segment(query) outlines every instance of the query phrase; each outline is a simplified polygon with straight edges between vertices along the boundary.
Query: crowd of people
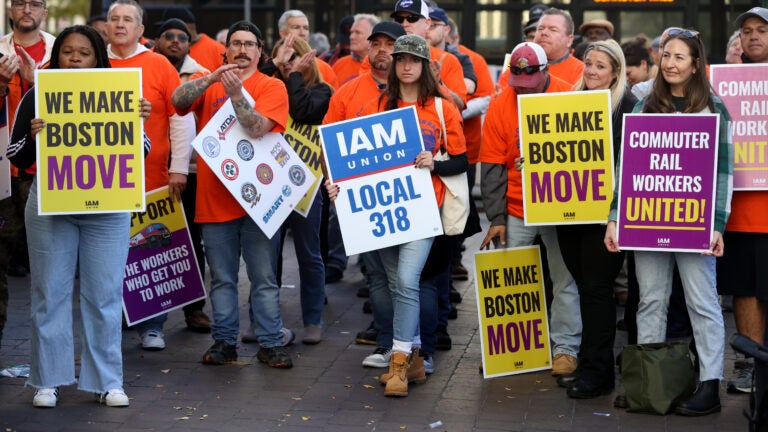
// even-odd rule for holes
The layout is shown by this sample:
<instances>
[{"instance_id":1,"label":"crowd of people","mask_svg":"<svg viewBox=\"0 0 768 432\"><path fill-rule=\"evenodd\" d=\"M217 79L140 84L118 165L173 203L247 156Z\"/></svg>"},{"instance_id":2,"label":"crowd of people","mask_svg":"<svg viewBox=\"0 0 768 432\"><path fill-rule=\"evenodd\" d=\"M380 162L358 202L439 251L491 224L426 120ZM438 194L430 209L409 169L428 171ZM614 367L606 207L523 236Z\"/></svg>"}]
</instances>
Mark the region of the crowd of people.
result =
<instances>
[{"instance_id":1,"label":"crowd of people","mask_svg":"<svg viewBox=\"0 0 768 432\"><path fill-rule=\"evenodd\" d=\"M627 303L625 322L634 343L664 342L673 323L689 320L700 371L696 392L674 409L680 415L703 416L720 410L719 390L724 368L725 332L718 294L732 295L737 331L760 343L765 342L767 289L761 264L768 226L765 191L732 191L733 162L726 109L709 84L706 50L697 30L670 27L650 43L644 34L617 43L611 21L593 19L576 29L569 12L536 4L530 9L521 42L512 50L508 64L495 82L483 57L460 43L456 24L443 9L427 0L397 0L389 21L366 12L342 18L334 47L310 31L308 17L300 10L287 10L277 21L279 40L268 50L261 30L251 22L238 20L214 39L197 31L195 16L185 7L168 8L153 40L145 32L142 7L133 0L115 0L104 16L64 30L57 37L40 30L48 11L45 1L12 0L8 9L14 31L0 40L0 88L11 120L8 156L14 164L12 195L0 203L0 338L7 308L7 274L19 243L27 243L31 283L32 359L28 385L36 389L33 406L55 408L61 387L74 383L109 406L129 406L122 379L121 330L122 273L128 251L129 219L126 213L38 216L34 138L46 125L34 112L34 68L142 68L142 98L138 113L144 120L146 191L168 185L171 200L183 202L200 270L208 268L211 317L204 312L205 300L183 307L188 329L212 335L213 345L201 356L204 364L219 365L238 360L237 343L258 343L257 360L275 368L292 368L290 345L297 336L282 324L279 299L281 249L288 230L292 233L299 269L304 344L322 343L325 285L342 279L348 261L333 203L341 189L329 182L317 193L306 217L293 212L274 236L268 237L218 180L213 169L193 153L190 143L227 99L249 138L285 131L289 122L312 127L413 105L418 115L425 148L413 161L416 168L429 170L437 203L441 205L446 188L440 177L466 173L471 188L479 168L482 199L490 225L480 248L506 248L541 243L545 248L553 299L549 311L553 375L571 398L585 399L610 394L615 386L616 303ZM517 95L609 90L615 165L621 153L623 113L717 113L721 122L716 177L715 229L708 254L621 250L616 237L616 196L604 224L526 226ZM373 316L372 325L358 333L354 341L376 347L362 359L362 367L389 368L379 376L386 396L407 397L410 383L424 383L436 370L435 351L452 347L447 325L460 299L451 282L469 277L461 262L464 238L479 231L469 226L464 235L431 237L360 254L366 285L359 292ZM727 43L727 63L768 63L768 9L754 8L736 18L737 31ZM70 353L74 350L71 308L76 271L79 275L83 355L78 378ZM146 351L165 349L165 313L134 326ZM248 277L248 326L240 328L238 278L241 259ZM751 392L751 363L742 360L728 390ZM672 306L677 292L687 308ZM435 160L437 152L448 152L450 160ZM620 274L627 280L626 287L616 289ZM583 41L574 46L576 31Z\"/></svg>"}]
</instances>

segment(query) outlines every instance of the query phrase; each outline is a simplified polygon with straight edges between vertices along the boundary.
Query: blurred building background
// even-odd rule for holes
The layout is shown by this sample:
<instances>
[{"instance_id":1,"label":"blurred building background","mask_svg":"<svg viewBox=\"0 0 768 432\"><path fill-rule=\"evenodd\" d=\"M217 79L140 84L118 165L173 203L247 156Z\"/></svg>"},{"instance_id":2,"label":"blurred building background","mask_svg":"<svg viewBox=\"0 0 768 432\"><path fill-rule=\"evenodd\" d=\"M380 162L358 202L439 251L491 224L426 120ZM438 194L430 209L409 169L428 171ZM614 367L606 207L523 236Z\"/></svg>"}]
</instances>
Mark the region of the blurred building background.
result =
<instances>
[{"instance_id":1,"label":"blurred building background","mask_svg":"<svg viewBox=\"0 0 768 432\"><path fill-rule=\"evenodd\" d=\"M493 0L440 0L439 3L459 25L462 43L484 55L489 64L501 64L504 57L522 39L522 25L528 18L528 9L534 4L540 3L570 11L577 28L582 22L599 18L610 20L616 27L615 38L621 42L642 32L651 40L668 26L678 26L697 29L701 32L711 63L722 63L729 35L735 30L734 21L737 15L754 6L768 6L767 0ZM374 13L388 20L396 0L349 0L327 1L305 0L139 0L146 11L145 23L147 36L153 37L164 9L173 6L188 6L198 19L197 29L212 36L238 19L248 18L258 25L267 38L267 45L271 46L277 36L276 21L286 9L301 9L309 18L312 32L323 32L333 41L338 28L338 22L345 16L357 13ZM72 23L84 23L88 16L104 14L112 0L48 0L49 18L46 29L54 34ZM2 14L5 34L10 27L3 9Z\"/></svg>"}]
</instances>

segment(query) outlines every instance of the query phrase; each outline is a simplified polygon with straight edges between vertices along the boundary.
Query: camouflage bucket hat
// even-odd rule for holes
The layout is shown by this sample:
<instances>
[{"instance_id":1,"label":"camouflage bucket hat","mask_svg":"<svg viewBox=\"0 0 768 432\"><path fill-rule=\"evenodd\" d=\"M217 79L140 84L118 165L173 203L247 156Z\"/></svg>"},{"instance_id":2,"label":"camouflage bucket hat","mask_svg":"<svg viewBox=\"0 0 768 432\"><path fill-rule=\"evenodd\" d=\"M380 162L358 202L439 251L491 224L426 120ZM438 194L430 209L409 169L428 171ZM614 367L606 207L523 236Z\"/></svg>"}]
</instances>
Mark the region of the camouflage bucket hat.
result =
<instances>
[{"instance_id":1,"label":"camouflage bucket hat","mask_svg":"<svg viewBox=\"0 0 768 432\"><path fill-rule=\"evenodd\" d=\"M426 60L430 60L430 52L428 44L424 38L416 35L404 35L396 39L392 56L395 56L399 54L409 54Z\"/></svg>"}]
</instances>

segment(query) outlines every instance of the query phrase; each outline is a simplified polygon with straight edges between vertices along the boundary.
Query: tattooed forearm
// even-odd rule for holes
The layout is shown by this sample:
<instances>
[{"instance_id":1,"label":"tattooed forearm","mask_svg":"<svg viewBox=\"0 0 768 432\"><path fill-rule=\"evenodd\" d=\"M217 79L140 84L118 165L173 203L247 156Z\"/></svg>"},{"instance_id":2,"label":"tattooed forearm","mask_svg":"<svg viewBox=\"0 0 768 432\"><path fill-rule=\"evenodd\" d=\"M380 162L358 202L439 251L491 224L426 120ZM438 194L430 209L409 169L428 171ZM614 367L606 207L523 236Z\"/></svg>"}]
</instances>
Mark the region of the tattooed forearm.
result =
<instances>
[{"instance_id":1,"label":"tattooed forearm","mask_svg":"<svg viewBox=\"0 0 768 432\"><path fill-rule=\"evenodd\" d=\"M179 108L187 108L191 106L194 101L203 94L210 84L208 77L206 76L183 84L174 91L171 101L173 105Z\"/></svg>"},{"instance_id":2,"label":"tattooed forearm","mask_svg":"<svg viewBox=\"0 0 768 432\"><path fill-rule=\"evenodd\" d=\"M265 118L255 110L245 98L242 97L237 100L232 100L233 106L239 122L246 130L250 136L255 138L263 135L269 131L265 129Z\"/></svg>"}]
</instances>

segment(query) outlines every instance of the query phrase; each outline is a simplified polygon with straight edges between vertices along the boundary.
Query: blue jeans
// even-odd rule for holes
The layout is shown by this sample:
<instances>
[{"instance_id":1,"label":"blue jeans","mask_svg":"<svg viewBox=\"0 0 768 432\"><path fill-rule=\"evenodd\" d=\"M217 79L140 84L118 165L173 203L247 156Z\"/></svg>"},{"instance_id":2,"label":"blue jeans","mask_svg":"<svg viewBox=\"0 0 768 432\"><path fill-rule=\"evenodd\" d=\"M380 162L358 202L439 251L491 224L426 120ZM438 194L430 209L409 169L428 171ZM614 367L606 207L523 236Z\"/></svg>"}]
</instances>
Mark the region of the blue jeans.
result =
<instances>
[{"instance_id":1,"label":"blue jeans","mask_svg":"<svg viewBox=\"0 0 768 432\"><path fill-rule=\"evenodd\" d=\"M213 312L212 333L213 340L221 340L232 345L236 344L239 331L238 277L241 252L250 284L250 306L254 321L254 332L263 348L282 346L282 323L279 302L279 288L276 282L276 263L280 237L279 232L270 240L248 215L231 221L220 223L205 223L201 225L207 260L211 276L210 300Z\"/></svg>"},{"instance_id":2,"label":"blue jeans","mask_svg":"<svg viewBox=\"0 0 768 432\"><path fill-rule=\"evenodd\" d=\"M304 326L313 325L322 326L322 314L325 298L325 268L321 254L320 243L320 226L322 214L322 195L318 192L306 218L294 211L288 217L286 221L292 232L299 269L300 281L300 294L303 322Z\"/></svg>"},{"instance_id":3,"label":"blue jeans","mask_svg":"<svg viewBox=\"0 0 768 432\"><path fill-rule=\"evenodd\" d=\"M378 250L388 276L396 275L396 284L392 298L394 311L393 318L393 340L405 342L411 342L419 331L420 308L419 293L419 285L420 275L428 256L433 238L417 240L407 243Z\"/></svg>"},{"instance_id":4,"label":"blue jeans","mask_svg":"<svg viewBox=\"0 0 768 432\"><path fill-rule=\"evenodd\" d=\"M164 324L167 320L168 316L167 312L159 315L137 324L132 327L141 335L150 330L162 332Z\"/></svg>"},{"instance_id":5,"label":"blue jeans","mask_svg":"<svg viewBox=\"0 0 768 432\"><path fill-rule=\"evenodd\" d=\"M122 285L130 234L130 214L124 213L38 216L37 186L33 184L25 212L31 271L31 300L30 315L32 322L31 355L30 375L27 384L35 388L50 388L76 383L75 374L72 311L74 283L78 259L80 264L80 303L82 339L81 365L78 386L80 390L96 393L123 387L123 368L121 346Z\"/></svg>"},{"instance_id":6,"label":"blue jeans","mask_svg":"<svg viewBox=\"0 0 768 432\"><path fill-rule=\"evenodd\" d=\"M360 258L367 269L366 277L369 290L369 300L372 307L374 326L378 331L377 340L377 346L388 348L392 348L393 330L393 321L394 309L392 300L394 288L396 284L396 280L394 274L390 281L378 250L374 250L360 254Z\"/></svg>"},{"instance_id":7,"label":"blue jeans","mask_svg":"<svg viewBox=\"0 0 768 432\"><path fill-rule=\"evenodd\" d=\"M721 380L723 376L725 341L724 322L716 288L716 261L714 257L695 253L635 251L636 272L639 284L640 299L637 313L638 333L638 343L651 343L664 342L666 338L667 314L672 283L673 265L677 263L696 344L700 369L700 382L715 379Z\"/></svg>"},{"instance_id":8,"label":"blue jeans","mask_svg":"<svg viewBox=\"0 0 768 432\"><path fill-rule=\"evenodd\" d=\"M565 354L576 357L580 349L582 326L578 289L573 278L567 269L563 260L554 226L524 226L524 220L507 214L507 226L506 235L507 247L516 247L532 245L538 233L546 247L547 257L550 273L553 284L553 298L550 310L550 338L552 342L554 354Z\"/></svg>"}]
</instances>

